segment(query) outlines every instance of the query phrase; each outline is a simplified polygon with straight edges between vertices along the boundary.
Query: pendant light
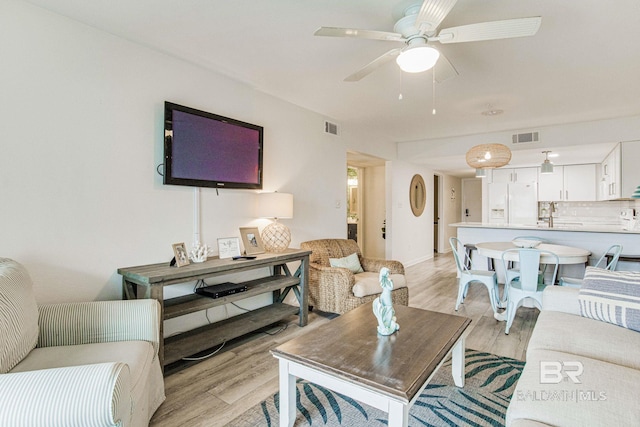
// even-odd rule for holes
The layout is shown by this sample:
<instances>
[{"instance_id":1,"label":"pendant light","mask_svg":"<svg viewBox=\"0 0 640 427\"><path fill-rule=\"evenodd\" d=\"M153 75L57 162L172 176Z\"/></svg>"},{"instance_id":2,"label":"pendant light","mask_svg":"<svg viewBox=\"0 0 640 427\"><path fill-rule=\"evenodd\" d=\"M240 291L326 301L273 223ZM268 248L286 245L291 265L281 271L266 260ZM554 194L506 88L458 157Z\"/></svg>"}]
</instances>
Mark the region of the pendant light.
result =
<instances>
[{"instance_id":1,"label":"pendant light","mask_svg":"<svg viewBox=\"0 0 640 427\"><path fill-rule=\"evenodd\" d=\"M469 166L476 169L485 169L498 168L507 165L511 158L511 151L506 145L492 143L490 144L483 144L472 147L466 154L466 161Z\"/></svg>"},{"instance_id":2,"label":"pendant light","mask_svg":"<svg viewBox=\"0 0 640 427\"><path fill-rule=\"evenodd\" d=\"M550 162L548 158L548 154L552 152L550 151L543 151L542 153L546 154L545 155L545 159L543 163L541 165L540 173L543 174L553 174L554 172L553 163Z\"/></svg>"}]
</instances>

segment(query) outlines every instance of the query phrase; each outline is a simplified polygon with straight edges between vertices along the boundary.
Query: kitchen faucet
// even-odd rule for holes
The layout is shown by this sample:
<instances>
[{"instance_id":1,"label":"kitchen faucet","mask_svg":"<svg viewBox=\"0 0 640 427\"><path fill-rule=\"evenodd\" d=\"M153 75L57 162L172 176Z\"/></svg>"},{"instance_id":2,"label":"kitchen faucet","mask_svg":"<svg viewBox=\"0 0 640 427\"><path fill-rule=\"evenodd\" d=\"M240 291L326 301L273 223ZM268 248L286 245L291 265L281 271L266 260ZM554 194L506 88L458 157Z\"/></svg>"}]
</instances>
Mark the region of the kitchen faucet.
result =
<instances>
[{"instance_id":1,"label":"kitchen faucet","mask_svg":"<svg viewBox=\"0 0 640 427\"><path fill-rule=\"evenodd\" d=\"M552 228L553 228L553 214L556 210L555 202L550 202L549 207L549 227Z\"/></svg>"}]
</instances>

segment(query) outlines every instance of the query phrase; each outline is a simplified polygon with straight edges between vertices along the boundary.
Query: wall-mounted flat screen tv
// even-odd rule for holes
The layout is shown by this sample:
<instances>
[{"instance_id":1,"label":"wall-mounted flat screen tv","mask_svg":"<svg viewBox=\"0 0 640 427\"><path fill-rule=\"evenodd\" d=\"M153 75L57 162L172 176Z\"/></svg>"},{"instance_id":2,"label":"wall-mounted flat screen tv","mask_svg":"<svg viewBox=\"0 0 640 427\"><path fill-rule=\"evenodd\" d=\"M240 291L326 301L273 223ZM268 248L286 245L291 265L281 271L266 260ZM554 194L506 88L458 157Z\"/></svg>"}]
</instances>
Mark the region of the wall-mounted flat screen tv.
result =
<instances>
[{"instance_id":1,"label":"wall-mounted flat screen tv","mask_svg":"<svg viewBox=\"0 0 640 427\"><path fill-rule=\"evenodd\" d=\"M172 103L165 101L164 184L200 187L262 189L263 135L263 127Z\"/></svg>"}]
</instances>

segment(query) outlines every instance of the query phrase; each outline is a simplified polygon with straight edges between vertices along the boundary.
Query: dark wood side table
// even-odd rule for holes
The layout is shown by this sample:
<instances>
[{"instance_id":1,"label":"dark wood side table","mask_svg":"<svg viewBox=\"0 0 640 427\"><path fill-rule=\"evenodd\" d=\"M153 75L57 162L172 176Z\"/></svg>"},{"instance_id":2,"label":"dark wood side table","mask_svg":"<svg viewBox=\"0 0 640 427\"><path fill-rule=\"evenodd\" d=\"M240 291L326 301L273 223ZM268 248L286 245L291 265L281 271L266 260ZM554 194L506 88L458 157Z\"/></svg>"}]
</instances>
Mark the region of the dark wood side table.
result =
<instances>
[{"instance_id":1,"label":"dark wood side table","mask_svg":"<svg viewBox=\"0 0 640 427\"><path fill-rule=\"evenodd\" d=\"M160 324L160 344L159 359L162 367L225 342L274 323L293 314L298 314L300 327L308 323L308 293L309 259L310 251L297 249L288 249L281 253L269 253L257 255L255 260L243 260L221 259L213 257L202 263L194 263L181 267L170 267L168 263L145 265L117 269L123 280L123 299L154 298L160 302L161 310L161 319L169 319L218 306L268 292L273 293L273 304L174 336L163 339L163 323ZM246 291L214 299L196 294L192 294L165 300L163 296L164 286L250 270L255 270L260 268L269 268L270 275L243 283L248 287ZM298 307L283 303L284 299L292 289L300 306ZM299 262L299 266L293 275L287 264Z\"/></svg>"},{"instance_id":2,"label":"dark wood side table","mask_svg":"<svg viewBox=\"0 0 640 427\"><path fill-rule=\"evenodd\" d=\"M455 384L459 387L464 387L464 332L472 320L464 317L401 306L394 306L400 330L389 336L378 336L376 319L372 311L372 304L365 304L333 320L309 333L291 340L272 350L272 354L279 359L280 397L280 427L292 426L296 417L296 393L295 378L299 377L346 395L389 413L389 426L407 426L409 409L433 376L448 354L452 352L452 372Z\"/></svg>"}]
</instances>

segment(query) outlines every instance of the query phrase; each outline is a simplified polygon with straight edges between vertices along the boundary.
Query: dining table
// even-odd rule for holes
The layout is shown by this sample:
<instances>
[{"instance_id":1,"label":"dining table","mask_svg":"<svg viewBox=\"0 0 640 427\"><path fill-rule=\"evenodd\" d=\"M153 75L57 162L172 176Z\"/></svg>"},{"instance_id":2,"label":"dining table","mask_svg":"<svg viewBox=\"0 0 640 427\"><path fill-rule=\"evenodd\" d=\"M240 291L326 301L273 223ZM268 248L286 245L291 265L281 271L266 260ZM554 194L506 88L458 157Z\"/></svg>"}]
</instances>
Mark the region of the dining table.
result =
<instances>
[{"instance_id":1,"label":"dining table","mask_svg":"<svg viewBox=\"0 0 640 427\"><path fill-rule=\"evenodd\" d=\"M567 264L587 264L591 252L585 249L570 246L545 243L541 243L535 248L544 251L554 252L558 257L560 265ZM502 259L502 254L505 250L520 248L511 241L503 241L501 242L483 242L475 244L479 255L495 259ZM555 263L554 257L543 253L540 260L540 264ZM505 255L505 260L510 261L518 261L518 252L510 252Z\"/></svg>"},{"instance_id":2,"label":"dining table","mask_svg":"<svg viewBox=\"0 0 640 427\"><path fill-rule=\"evenodd\" d=\"M557 255L559 265L572 265L583 264L587 266L591 251L576 247L547 243L541 243L535 247L542 251L548 251ZM501 260L503 252L507 250L521 248L511 241L501 241L497 242L483 242L475 244L479 255L496 260ZM540 264L555 264L555 257L548 254L542 253L540 259ZM519 260L517 251L505 253L505 260L515 262ZM497 269L499 283L504 283L499 279L504 278L504 274L501 262L493 262ZM494 313L495 320L505 321L505 313ZM522 306L529 307L534 307L528 300ZM502 302L505 298L504 294L500 299Z\"/></svg>"}]
</instances>

